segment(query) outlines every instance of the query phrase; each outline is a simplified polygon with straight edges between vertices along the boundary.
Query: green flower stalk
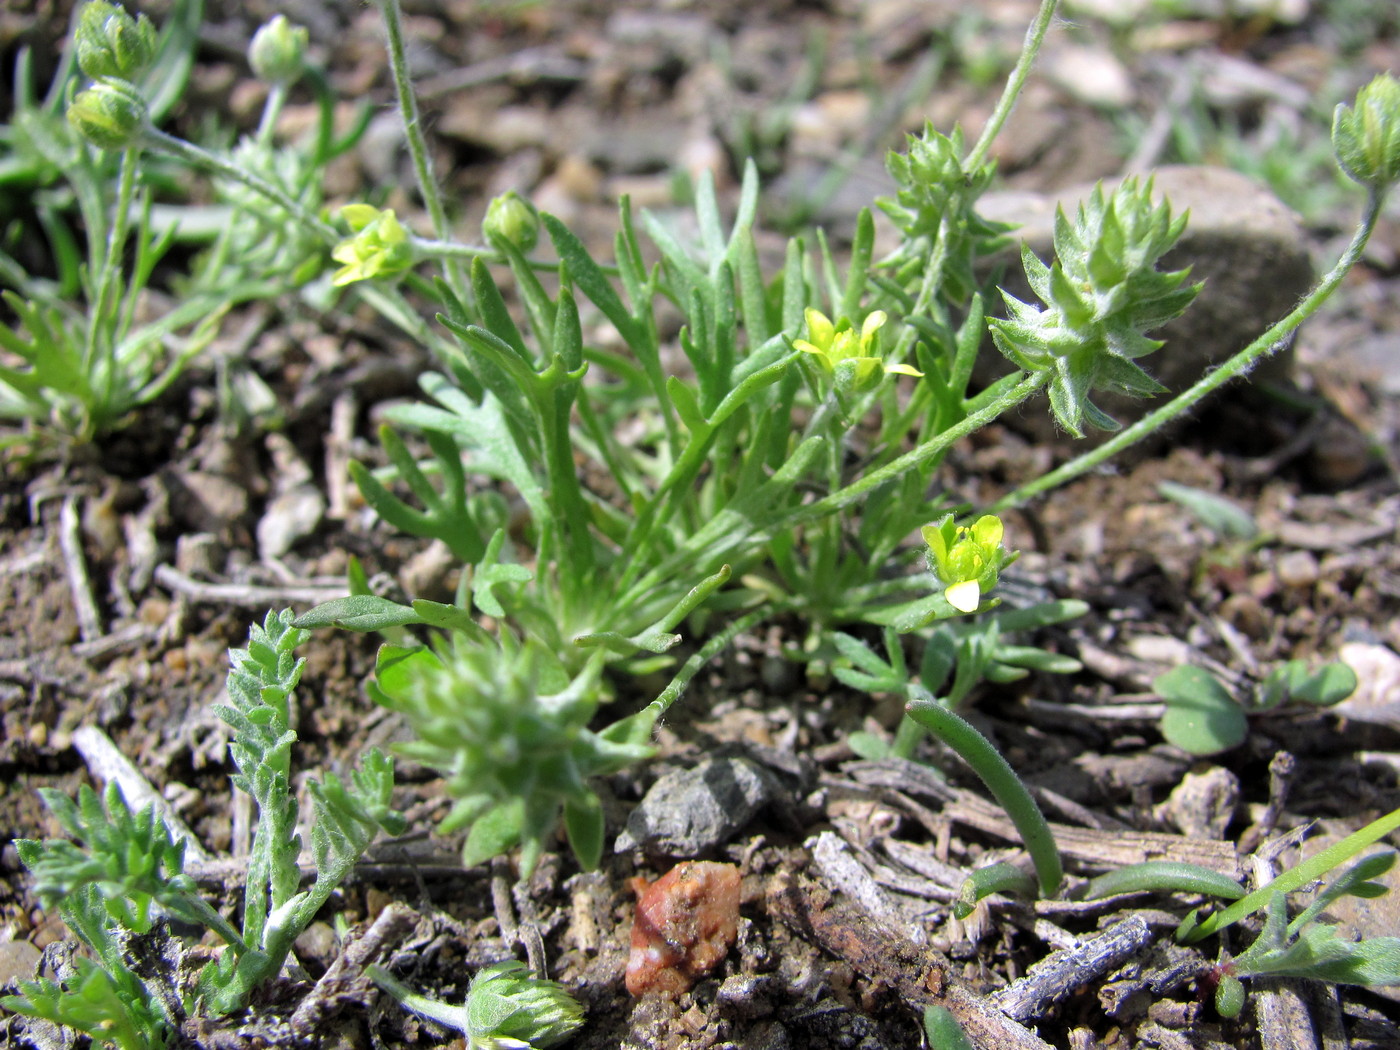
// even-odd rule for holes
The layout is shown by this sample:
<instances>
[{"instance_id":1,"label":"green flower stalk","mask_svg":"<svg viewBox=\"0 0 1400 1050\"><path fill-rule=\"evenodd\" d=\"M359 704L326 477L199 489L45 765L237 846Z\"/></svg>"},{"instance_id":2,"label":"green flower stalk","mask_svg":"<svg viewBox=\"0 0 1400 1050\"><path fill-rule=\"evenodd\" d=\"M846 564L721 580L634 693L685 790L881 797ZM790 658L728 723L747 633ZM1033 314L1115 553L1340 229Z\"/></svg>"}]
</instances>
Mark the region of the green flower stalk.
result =
<instances>
[{"instance_id":1,"label":"green flower stalk","mask_svg":"<svg viewBox=\"0 0 1400 1050\"><path fill-rule=\"evenodd\" d=\"M946 588L944 593L950 605L961 612L970 613L978 609L983 595L995 587L1001 569L1016 559L1018 552L1007 552L1002 545L1004 529L1001 520L993 515L983 515L970 526L955 525L951 512L935 524L924 526L921 531L924 541L928 545L927 562L930 570Z\"/></svg>"},{"instance_id":2,"label":"green flower stalk","mask_svg":"<svg viewBox=\"0 0 1400 1050\"><path fill-rule=\"evenodd\" d=\"M332 259L343 264L333 277L333 285L340 286L367 279L396 276L410 268L415 258L407 231L397 219L393 210L381 210L366 204L349 204L340 209L340 213L355 235L340 242L332 251Z\"/></svg>"},{"instance_id":3,"label":"green flower stalk","mask_svg":"<svg viewBox=\"0 0 1400 1050\"><path fill-rule=\"evenodd\" d=\"M1332 138L1335 155L1343 171L1353 180L1377 192L1383 191L1400 179L1400 81L1387 72L1377 77L1358 92L1354 107L1339 105L1334 114Z\"/></svg>"},{"instance_id":4,"label":"green flower stalk","mask_svg":"<svg viewBox=\"0 0 1400 1050\"><path fill-rule=\"evenodd\" d=\"M810 338L793 340L792 347L816 357L823 370L834 377L837 390L843 393L861 393L876 387L886 373L896 373L918 377L922 376L921 372L906 364L887 364L878 353L878 331L888 321L885 312L877 310L867 315L857 336L849 319L841 318L836 324L819 311L810 308L804 311Z\"/></svg>"},{"instance_id":5,"label":"green flower stalk","mask_svg":"<svg viewBox=\"0 0 1400 1050\"><path fill-rule=\"evenodd\" d=\"M258 29L251 42L248 54L249 64L258 78L269 84L288 86L300 79L305 67L305 53L310 39L306 27L293 26L284 15L278 14Z\"/></svg>"},{"instance_id":6,"label":"green flower stalk","mask_svg":"<svg viewBox=\"0 0 1400 1050\"><path fill-rule=\"evenodd\" d=\"M157 49L157 35L153 23L144 14L134 19L119 5L93 0L82 9L74 35L74 46L78 64L83 73L92 80L111 77L132 82L141 77L150 65Z\"/></svg>"},{"instance_id":7,"label":"green flower stalk","mask_svg":"<svg viewBox=\"0 0 1400 1050\"><path fill-rule=\"evenodd\" d=\"M456 1007L416 994L379 966L371 966L367 971L372 980L408 1010L464 1033L467 1050L546 1050L568 1039L583 1023L583 1008L560 983L536 976L520 962L511 960L485 967L472 979L464 1006Z\"/></svg>"},{"instance_id":8,"label":"green flower stalk","mask_svg":"<svg viewBox=\"0 0 1400 1050\"><path fill-rule=\"evenodd\" d=\"M1201 285L1186 285L1189 270L1159 271L1155 266L1186 228L1186 213L1173 218L1167 202L1152 203L1152 179L1144 183L1129 177L1107 200L1100 185L1080 207L1074 224L1058 209L1054 234L1055 262L1048 267L1023 245L1022 258L1029 284L1046 306L1041 310L1002 291L1011 317L989 321L996 346L1022 370L1050 374L1049 400L1057 420L1072 436L1083 437L1083 423L1105 430L1117 430L1119 424L1088 399L1095 390L1109 390L1136 396L1159 394L1165 390L1134 361L1163 345L1145 334L1181 314L1198 293Z\"/></svg>"},{"instance_id":9,"label":"green flower stalk","mask_svg":"<svg viewBox=\"0 0 1400 1050\"><path fill-rule=\"evenodd\" d=\"M77 94L69 103L67 117L70 126L87 141L103 150L120 150L136 146L148 127L148 112L146 102L134 86L125 80L113 77L102 77L91 86Z\"/></svg>"}]
</instances>

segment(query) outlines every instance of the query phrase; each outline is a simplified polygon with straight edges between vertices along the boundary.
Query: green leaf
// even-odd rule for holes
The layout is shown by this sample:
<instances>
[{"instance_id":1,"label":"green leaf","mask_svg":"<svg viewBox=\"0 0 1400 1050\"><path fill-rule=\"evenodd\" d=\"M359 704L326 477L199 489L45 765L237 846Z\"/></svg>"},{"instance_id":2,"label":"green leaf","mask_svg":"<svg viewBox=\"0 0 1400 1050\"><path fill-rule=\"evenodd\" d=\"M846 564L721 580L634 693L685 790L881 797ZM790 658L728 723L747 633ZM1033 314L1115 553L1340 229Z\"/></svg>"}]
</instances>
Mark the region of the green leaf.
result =
<instances>
[{"instance_id":1,"label":"green leaf","mask_svg":"<svg viewBox=\"0 0 1400 1050\"><path fill-rule=\"evenodd\" d=\"M292 624L298 628L313 629L330 626L364 632L380 630L384 628L423 623L422 616L412 608L375 595L352 595L322 603L296 618Z\"/></svg>"},{"instance_id":2,"label":"green leaf","mask_svg":"<svg viewBox=\"0 0 1400 1050\"><path fill-rule=\"evenodd\" d=\"M1194 665L1180 665L1153 680L1153 690L1168 704L1159 728L1169 742L1193 754L1208 755L1230 750L1244 741L1248 728L1246 716L1240 705L1214 676Z\"/></svg>"},{"instance_id":3,"label":"green leaf","mask_svg":"<svg viewBox=\"0 0 1400 1050\"><path fill-rule=\"evenodd\" d=\"M582 867L589 871L596 870L601 860L604 845L605 823L602 807L596 795L590 792L582 795L571 795L564 802L564 822L571 848Z\"/></svg>"},{"instance_id":4,"label":"green leaf","mask_svg":"<svg viewBox=\"0 0 1400 1050\"><path fill-rule=\"evenodd\" d=\"M498 803L474 821L463 848L462 861L465 866L472 867L483 863L507 851L519 843L524 830L525 812L524 799L512 798Z\"/></svg>"},{"instance_id":5,"label":"green leaf","mask_svg":"<svg viewBox=\"0 0 1400 1050\"><path fill-rule=\"evenodd\" d=\"M1158 482L1157 489L1162 495L1184 507L1204 525L1218 536L1225 539L1250 540L1256 538L1259 532L1258 526L1251 515L1234 503L1219 496L1169 481Z\"/></svg>"}]
</instances>

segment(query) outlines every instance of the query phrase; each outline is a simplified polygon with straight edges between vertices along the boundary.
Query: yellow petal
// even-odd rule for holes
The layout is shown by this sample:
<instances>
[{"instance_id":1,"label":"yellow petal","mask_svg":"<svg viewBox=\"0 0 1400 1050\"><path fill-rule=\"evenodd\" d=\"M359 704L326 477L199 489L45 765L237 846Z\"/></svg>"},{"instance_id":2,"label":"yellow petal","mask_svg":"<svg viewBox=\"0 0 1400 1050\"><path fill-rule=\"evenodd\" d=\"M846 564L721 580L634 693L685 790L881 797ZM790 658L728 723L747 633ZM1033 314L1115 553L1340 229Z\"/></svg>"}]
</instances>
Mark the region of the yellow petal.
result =
<instances>
[{"instance_id":1,"label":"yellow petal","mask_svg":"<svg viewBox=\"0 0 1400 1050\"><path fill-rule=\"evenodd\" d=\"M954 608L962 612L969 613L976 611L980 603L980 585L976 579L961 582L950 586L945 590L945 597Z\"/></svg>"},{"instance_id":2,"label":"yellow petal","mask_svg":"<svg viewBox=\"0 0 1400 1050\"><path fill-rule=\"evenodd\" d=\"M341 207L339 214L355 232L361 231L377 218L380 214L380 210L371 205L360 203L352 203Z\"/></svg>"},{"instance_id":3,"label":"yellow petal","mask_svg":"<svg viewBox=\"0 0 1400 1050\"><path fill-rule=\"evenodd\" d=\"M863 322L860 338L860 342L863 349L869 348L879 328L887 322L887 314L883 311L877 310L870 313Z\"/></svg>"},{"instance_id":4,"label":"yellow petal","mask_svg":"<svg viewBox=\"0 0 1400 1050\"><path fill-rule=\"evenodd\" d=\"M895 373L917 377L922 377L923 373L909 365L903 364L885 365L885 371Z\"/></svg>"},{"instance_id":5,"label":"yellow petal","mask_svg":"<svg viewBox=\"0 0 1400 1050\"><path fill-rule=\"evenodd\" d=\"M829 347L835 335L835 327L832 321L819 311L809 308L805 312L805 316L811 341L819 347Z\"/></svg>"}]
</instances>

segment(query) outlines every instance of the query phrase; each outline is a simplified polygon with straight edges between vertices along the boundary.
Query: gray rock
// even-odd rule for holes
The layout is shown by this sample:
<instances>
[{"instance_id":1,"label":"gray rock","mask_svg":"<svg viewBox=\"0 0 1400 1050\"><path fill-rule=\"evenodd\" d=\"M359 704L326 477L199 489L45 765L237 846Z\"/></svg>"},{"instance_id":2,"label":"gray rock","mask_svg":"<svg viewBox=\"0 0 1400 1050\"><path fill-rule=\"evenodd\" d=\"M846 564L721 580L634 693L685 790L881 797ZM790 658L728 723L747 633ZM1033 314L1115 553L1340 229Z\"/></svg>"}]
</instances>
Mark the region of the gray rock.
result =
<instances>
[{"instance_id":1,"label":"gray rock","mask_svg":"<svg viewBox=\"0 0 1400 1050\"><path fill-rule=\"evenodd\" d=\"M1170 201L1174 215L1189 208L1191 216L1183 237L1161 263L1165 268L1191 267L1193 280L1205 280L1205 287L1184 316L1151 334L1167 344L1138 363L1174 393L1181 391L1287 314L1312 285L1314 274L1302 231L1294 214L1263 187L1231 169L1170 165L1155 172L1155 192ZM987 218L1019 224L1017 235L1044 261L1051 261L1055 205L1062 201L1069 216L1094 187L1086 184L1052 195L992 193L983 196L980 211ZM1162 399L1142 400L1097 394L1094 401L1120 422L1129 423L1160 403ZM1049 437L1055 426L1043 399L1026 407L1017 422L1041 437ZM1292 352L1283 350L1264 360L1254 372L1255 378L1281 379L1291 371ZM1038 303L1026 284L1019 260L1012 257L1003 284L1011 294Z\"/></svg>"},{"instance_id":2,"label":"gray rock","mask_svg":"<svg viewBox=\"0 0 1400 1050\"><path fill-rule=\"evenodd\" d=\"M310 485L299 485L277 495L271 500L257 526L257 537L260 557L264 560L275 560L286 554L296 542L314 532L323 518L326 507L325 499L320 490Z\"/></svg>"},{"instance_id":3,"label":"gray rock","mask_svg":"<svg viewBox=\"0 0 1400 1050\"><path fill-rule=\"evenodd\" d=\"M617 852L640 847L648 852L682 856L696 856L723 844L740 831L760 808L779 799L781 789L771 774L752 761L738 756L709 759L695 768L668 773L656 781L629 818L625 830L618 836L614 847Z\"/></svg>"}]
</instances>

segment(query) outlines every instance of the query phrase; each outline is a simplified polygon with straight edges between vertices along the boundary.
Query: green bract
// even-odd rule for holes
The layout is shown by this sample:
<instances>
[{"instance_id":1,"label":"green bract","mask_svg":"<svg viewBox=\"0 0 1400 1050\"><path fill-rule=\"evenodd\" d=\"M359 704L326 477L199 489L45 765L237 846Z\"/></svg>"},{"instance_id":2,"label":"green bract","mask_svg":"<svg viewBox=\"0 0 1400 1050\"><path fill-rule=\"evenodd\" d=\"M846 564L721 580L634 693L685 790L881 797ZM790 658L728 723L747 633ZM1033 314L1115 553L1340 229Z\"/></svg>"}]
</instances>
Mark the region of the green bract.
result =
<instances>
[{"instance_id":1,"label":"green bract","mask_svg":"<svg viewBox=\"0 0 1400 1050\"><path fill-rule=\"evenodd\" d=\"M92 144L102 149L115 150L131 147L139 141L148 121L146 104L140 93L126 80L113 77L101 77L90 87L78 93L69 104L67 114L69 125Z\"/></svg>"},{"instance_id":2,"label":"green bract","mask_svg":"<svg viewBox=\"0 0 1400 1050\"><path fill-rule=\"evenodd\" d=\"M340 209L340 213L355 235L339 243L332 251L332 259L343 264L333 277L333 284L338 286L377 277L393 277L405 271L412 265L414 258L407 231L397 219L393 210L381 210L365 204L349 204Z\"/></svg>"},{"instance_id":3,"label":"green bract","mask_svg":"<svg viewBox=\"0 0 1400 1050\"><path fill-rule=\"evenodd\" d=\"M973 271L978 258L1002 249L1012 225L985 220L973 208L992 181L996 165L987 164L965 172L962 128L955 127L951 136L942 135L928 123L921 134L907 136L907 153L890 152L886 166L899 187L894 199L880 198L876 202L901 231L902 245L881 264L901 272L912 263L916 267L926 266L929 255L942 256L942 295L949 301L964 306L979 284Z\"/></svg>"},{"instance_id":4,"label":"green bract","mask_svg":"<svg viewBox=\"0 0 1400 1050\"><path fill-rule=\"evenodd\" d=\"M1333 147L1338 163L1350 178L1375 190L1386 189L1400 179L1400 81L1387 72L1377 77L1358 92L1354 107L1339 105L1334 112L1332 132Z\"/></svg>"},{"instance_id":5,"label":"green bract","mask_svg":"<svg viewBox=\"0 0 1400 1050\"><path fill-rule=\"evenodd\" d=\"M251 42L248 54L249 63L255 74L265 82L276 84L292 84L300 77L304 69L305 53L310 35L305 27L293 26L284 15L278 14L258 29Z\"/></svg>"},{"instance_id":6,"label":"green bract","mask_svg":"<svg viewBox=\"0 0 1400 1050\"><path fill-rule=\"evenodd\" d=\"M956 525L951 513L936 523L922 527L921 533L928 548L927 557L928 567L946 588L944 593L950 605L962 612L976 612L982 596L996 585L1000 570L1015 559L1015 553L1005 551L1002 546L1003 524L995 515L983 515L970 526Z\"/></svg>"},{"instance_id":7,"label":"green bract","mask_svg":"<svg viewBox=\"0 0 1400 1050\"><path fill-rule=\"evenodd\" d=\"M1050 373L1050 404L1059 423L1075 437L1083 436L1083 423L1107 430L1118 430L1118 424L1088 399L1095 390L1108 390L1142 397L1165 390L1133 361L1163 345L1145 334L1182 313L1199 291L1201 285L1185 285L1188 270L1158 272L1156 264L1178 239L1188 221L1185 214L1173 218L1167 203L1152 204L1152 182L1128 178L1106 199L1100 185L1079 208L1072 226L1062 209L1057 210L1054 235L1056 261L1048 267L1023 245L1022 258L1029 284L1046 306L1039 309L1003 292L1011 317L989 321L996 346L1021 369Z\"/></svg>"},{"instance_id":8,"label":"green bract","mask_svg":"<svg viewBox=\"0 0 1400 1050\"><path fill-rule=\"evenodd\" d=\"M603 660L597 656L573 679L566 677L556 657L536 643L521 644L505 633L499 643L473 644L463 639L449 652L439 655L427 649L386 646L379 653L375 700L404 714L418 739L400 746L402 755L440 770L447 779L447 790L457 801L440 830L470 829L464 848L464 864L478 864L520 843L522 872L529 874L552 835L563 812L571 846L584 866L595 867L602 853L603 821L600 803L587 780L615 771L651 754L649 746L611 740L587 729L601 697L597 682Z\"/></svg>"},{"instance_id":9,"label":"green bract","mask_svg":"<svg viewBox=\"0 0 1400 1050\"><path fill-rule=\"evenodd\" d=\"M93 79L108 77L134 81L145 72L156 52L157 36L154 25L144 14L134 19L120 6L97 0L92 0L81 10L74 34L74 47L79 67L86 76Z\"/></svg>"}]
</instances>

